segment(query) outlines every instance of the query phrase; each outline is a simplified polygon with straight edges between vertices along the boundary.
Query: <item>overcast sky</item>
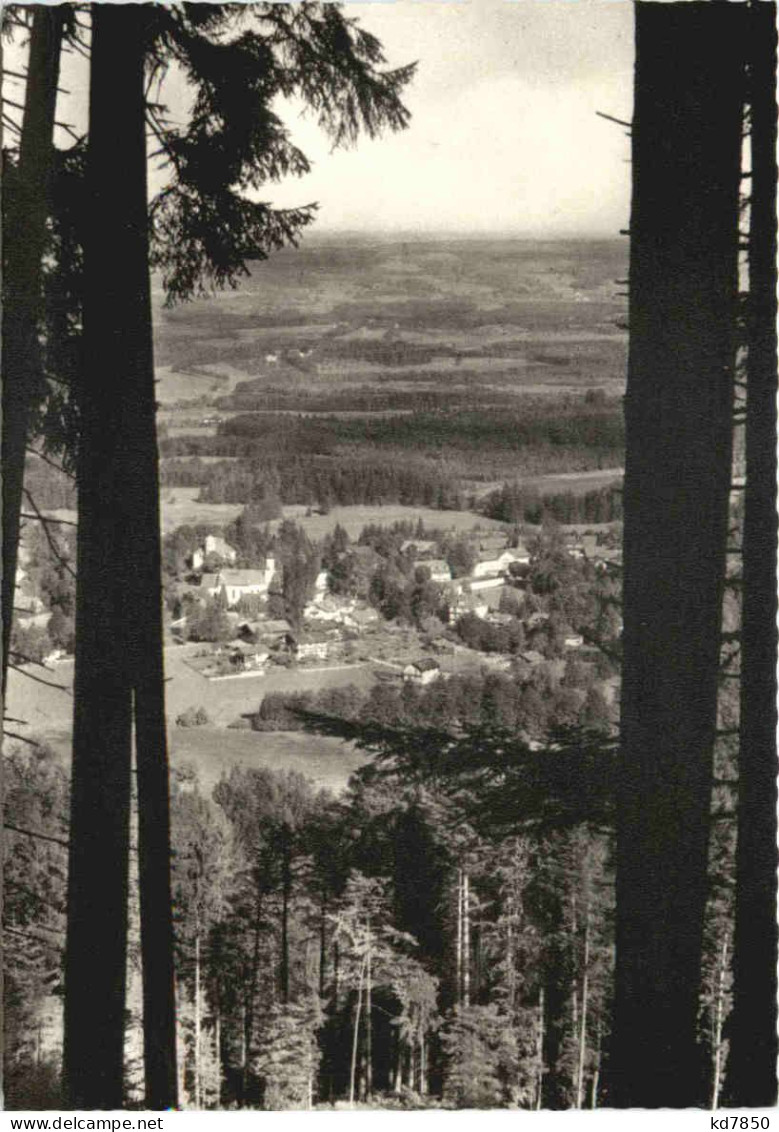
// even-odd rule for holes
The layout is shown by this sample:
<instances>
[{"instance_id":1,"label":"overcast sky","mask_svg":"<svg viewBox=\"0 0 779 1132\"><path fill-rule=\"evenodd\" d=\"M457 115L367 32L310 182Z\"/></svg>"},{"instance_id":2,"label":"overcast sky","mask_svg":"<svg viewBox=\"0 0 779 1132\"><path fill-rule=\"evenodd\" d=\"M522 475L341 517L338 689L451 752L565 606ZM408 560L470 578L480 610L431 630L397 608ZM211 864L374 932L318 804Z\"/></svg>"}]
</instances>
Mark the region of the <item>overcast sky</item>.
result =
<instances>
[{"instance_id":1,"label":"overcast sky","mask_svg":"<svg viewBox=\"0 0 779 1132\"><path fill-rule=\"evenodd\" d=\"M404 98L413 116L408 130L370 142L363 138L353 150L331 153L328 140L297 106L282 111L294 139L313 162L313 172L304 178L269 186L261 196L279 207L320 202L316 231L445 232L498 232L525 235L614 235L627 225L629 212L629 143L623 129L596 116L596 110L629 120L632 106L633 16L630 0L377 0L346 4L347 10L382 41L391 67L417 60L419 69ZM63 116L85 129L87 77L84 61L71 55L64 60L64 84L72 92ZM176 116L184 116L186 101L173 76L162 96ZM163 183L152 175L153 189Z\"/></svg>"},{"instance_id":2,"label":"overcast sky","mask_svg":"<svg viewBox=\"0 0 779 1132\"><path fill-rule=\"evenodd\" d=\"M297 141L316 164L310 176L275 190L273 200L284 205L316 200L321 204L318 230L508 231L520 234L614 234L627 224L629 205L629 142L622 129L595 116L598 110L628 120L632 104L633 14L629 0L376 0L372 3L349 3L346 8L382 41L392 66L418 60L418 73L405 98L413 118L407 131L371 142L363 139L353 151L332 153L315 125L293 113L286 117Z\"/></svg>"}]
</instances>

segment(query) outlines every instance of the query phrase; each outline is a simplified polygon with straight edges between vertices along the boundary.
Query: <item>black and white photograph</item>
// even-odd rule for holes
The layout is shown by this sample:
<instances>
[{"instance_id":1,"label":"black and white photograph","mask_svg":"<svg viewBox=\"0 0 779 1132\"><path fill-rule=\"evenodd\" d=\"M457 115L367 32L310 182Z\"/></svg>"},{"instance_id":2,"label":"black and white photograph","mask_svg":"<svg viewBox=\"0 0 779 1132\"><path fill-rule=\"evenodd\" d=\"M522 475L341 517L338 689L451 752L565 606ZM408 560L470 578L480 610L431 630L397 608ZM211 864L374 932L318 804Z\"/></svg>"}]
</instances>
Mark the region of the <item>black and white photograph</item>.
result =
<instances>
[{"instance_id":1,"label":"black and white photograph","mask_svg":"<svg viewBox=\"0 0 779 1132\"><path fill-rule=\"evenodd\" d=\"M542 1115L570 1110L697 1110L702 1130L719 1111L769 1129L777 1103L777 8L775 0L381 0L371 2L93 3L2 4L2 921L2 1108L13 1113L143 1113L126 1128L162 1128L168 1113L428 1114L440 1129L456 1110Z\"/></svg>"}]
</instances>

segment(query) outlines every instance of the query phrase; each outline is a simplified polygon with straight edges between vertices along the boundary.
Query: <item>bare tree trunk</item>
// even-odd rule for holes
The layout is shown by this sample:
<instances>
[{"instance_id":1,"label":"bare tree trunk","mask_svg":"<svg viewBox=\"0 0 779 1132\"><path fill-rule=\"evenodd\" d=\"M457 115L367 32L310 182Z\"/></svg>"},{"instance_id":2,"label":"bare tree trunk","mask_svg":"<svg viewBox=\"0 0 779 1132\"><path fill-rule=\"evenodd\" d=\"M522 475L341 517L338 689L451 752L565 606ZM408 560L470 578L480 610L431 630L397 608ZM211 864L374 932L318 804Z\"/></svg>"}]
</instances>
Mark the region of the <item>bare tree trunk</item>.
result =
<instances>
[{"instance_id":1,"label":"bare tree trunk","mask_svg":"<svg viewBox=\"0 0 779 1132\"><path fill-rule=\"evenodd\" d=\"M591 1085L591 1099L590 1108L594 1110L597 1108L599 1082L600 1078L601 1052L601 1035L600 1022L598 1022L596 1033L596 1050L595 1063Z\"/></svg>"},{"instance_id":2,"label":"bare tree trunk","mask_svg":"<svg viewBox=\"0 0 779 1132\"><path fill-rule=\"evenodd\" d=\"M583 970L582 989L582 1005L579 1044L579 1054L577 1072L577 1094L576 1105L577 1109L582 1109L584 1101L585 1064L586 1052L587 1028L588 996L589 968L590 934L590 916L588 907L585 922Z\"/></svg>"},{"instance_id":3,"label":"bare tree trunk","mask_svg":"<svg viewBox=\"0 0 779 1132\"><path fill-rule=\"evenodd\" d=\"M458 868L457 877L457 923L456 946L456 1004L462 1005L463 975L462 949L463 939L463 870Z\"/></svg>"},{"instance_id":4,"label":"bare tree trunk","mask_svg":"<svg viewBox=\"0 0 779 1132\"><path fill-rule=\"evenodd\" d=\"M544 987L542 986L539 991L538 1014L536 1046L536 1073L537 1089L535 1106L537 1110L542 1110L544 1067L544 1053L545 1021L544 1017L545 999Z\"/></svg>"},{"instance_id":5,"label":"bare tree trunk","mask_svg":"<svg viewBox=\"0 0 779 1132\"><path fill-rule=\"evenodd\" d=\"M462 977L463 981L462 988L462 1002L465 1007L470 1006L470 901L469 878L467 871L463 871L463 909L462 924L463 930Z\"/></svg>"},{"instance_id":6,"label":"bare tree trunk","mask_svg":"<svg viewBox=\"0 0 779 1132\"><path fill-rule=\"evenodd\" d=\"M711 1107L715 1112L719 1106L721 1083L722 1057L723 1020L724 1012L724 991L728 957L728 939L726 934L722 944L718 974L714 1032L714 1060Z\"/></svg>"},{"instance_id":7,"label":"bare tree trunk","mask_svg":"<svg viewBox=\"0 0 779 1132\"><path fill-rule=\"evenodd\" d=\"M516 1001L516 977L514 952L513 926L511 917L513 913L513 905L510 905L507 926L506 956L508 983L508 1007L510 1014L513 1014Z\"/></svg>"},{"instance_id":8,"label":"bare tree trunk","mask_svg":"<svg viewBox=\"0 0 779 1132\"><path fill-rule=\"evenodd\" d=\"M630 284L630 339L626 417L621 754L618 784L616 918L617 958L610 1097L616 1107L684 1107L706 1099L704 1063L696 1038L707 877L709 826L732 450L733 385L738 297L738 229L746 6L730 4L664 4L637 2L636 10L636 58Z\"/></svg>"},{"instance_id":9,"label":"bare tree trunk","mask_svg":"<svg viewBox=\"0 0 779 1132\"><path fill-rule=\"evenodd\" d=\"M366 962L366 1061L365 1083L367 1100L371 1098L373 1086L372 1044L372 972L371 933L370 920L368 920L368 932Z\"/></svg>"},{"instance_id":10,"label":"bare tree trunk","mask_svg":"<svg viewBox=\"0 0 779 1132\"><path fill-rule=\"evenodd\" d=\"M327 954L327 895L324 890L322 894L319 933L319 995L324 1000L325 992L326 962Z\"/></svg>"},{"instance_id":11,"label":"bare tree trunk","mask_svg":"<svg viewBox=\"0 0 779 1132\"><path fill-rule=\"evenodd\" d=\"M358 995L354 1027L352 1049L350 1075L350 1091L349 1100L352 1107L354 1106L355 1096L355 1089L357 1066L357 1058L359 1038L359 1028L362 1003L362 999L364 968L364 962L360 967L358 985Z\"/></svg>"},{"instance_id":12,"label":"bare tree trunk","mask_svg":"<svg viewBox=\"0 0 779 1132\"><path fill-rule=\"evenodd\" d=\"M730 1021L730 1050L728 1064L728 1097L733 1106L772 1107L777 1103L777 850L777 714L776 659L777 655L776 530L777 441L776 232L777 185L776 54L776 3L763 0L750 6L751 34L751 156L752 168L750 217L746 437L746 479L742 559L743 581L738 826L736 862L736 899L733 963L733 1010Z\"/></svg>"},{"instance_id":13,"label":"bare tree trunk","mask_svg":"<svg viewBox=\"0 0 779 1132\"><path fill-rule=\"evenodd\" d=\"M218 1109L221 1107L221 1011L217 1008L214 1025L215 1072L215 1102L214 1107Z\"/></svg>"},{"instance_id":14,"label":"bare tree trunk","mask_svg":"<svg viewBox=\"0 0 779 1132\"><path fill-rule=\"evenodd\" d=\"M19 159L12 189L3 193L3 224L4 266L2 316L2 599L1 603L3 644L2 692L5 699L16 578L25 458L32 410L44 391L38 334L41 314L41 281L54 152L53 137L65 7L40 5L33 9Z\"/></svg>"},{"instance_id":15,"label":"bare tree trunk","mask_svg":"<svg viewBox=\"0 0 779 1132\"><path fill-rule=\"evenodd\" d=\"M285 1005L289 1003L290 992L289 925L289 907L292 885L290 852L290 831L285 825L282 830L282 905L281 928L281 955L280 974L281 1000Z\"/></svg>"},{"instance_id":16,"label":"bare tree trunk","mask_svg":"<svg viewBox=\"0 0 779 1132\"><path fill-rule=\"evenodd\" d=\"M201 1087L201 1014L200 991L200 937L198 932L195 939L195 966L194 989L194 1089L195 1109L200 1110L202 1106Z\"/></svg>"},{"instance_id":17,"label":"bare tree trunk","mask_svg":"<svg viewBox=\"0 0 779 1132\"><path fill-rule=\"evenodd\" d=\"M243 1105L246 1097L248 1081L248 1068L253 1032L254 1006L257 993L257 983L259 972L259 962L263 895L258 882L256 914L252 961L248 990L244 1002L244 1017L243 1038L244 1048L242 1062L242 1095L241 1100Z\"/></svg>"}]
</instances>

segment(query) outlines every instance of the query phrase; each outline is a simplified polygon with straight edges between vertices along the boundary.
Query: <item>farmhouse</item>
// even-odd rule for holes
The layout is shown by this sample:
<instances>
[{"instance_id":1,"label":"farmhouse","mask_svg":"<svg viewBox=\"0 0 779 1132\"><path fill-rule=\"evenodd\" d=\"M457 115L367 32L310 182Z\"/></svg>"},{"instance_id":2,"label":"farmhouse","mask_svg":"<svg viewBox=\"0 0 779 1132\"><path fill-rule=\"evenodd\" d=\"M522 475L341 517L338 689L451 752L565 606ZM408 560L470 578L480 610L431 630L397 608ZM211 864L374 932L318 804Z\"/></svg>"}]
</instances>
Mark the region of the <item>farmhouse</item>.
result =
<instances>
[{"instance_id":1,"label":"farmhouse","mask_svg":"<svg viewBox=\"0 0 779 1132\"><path fill-rule=\"evenodd\" d=\"M201 580L201 589L210 596L215 597L224 589L226 593L229 607L237 605L241 598L248 595L266 595L275 571L275 560L269 556L266 560L265 568L261 570L225 570L212 574L203 574Z\"/></svg>"},{"instance_id":2,"label":"farmhouse","mask_svg":"<svg viewBox=\"0 0 779 1132\"><path fill-rule=\"evenodd\" d=\"M194 570L200 570L204 564L209 555L214 555L226 562L232 563L236 562L237 552L223 538L210 534L205 539L203 544L194 551L191 557L191 565Z\"/></svg>"},{"instance_id":3,"label":"farmhouse","mask_svg":"<svg viewBox=\"0 0 779 1132\"><path fill-rule=\"evenodd\" d=\"M402 676L404 681L426 685L431 683L441 675L441 668L437 661L430 657L425 657L406 665L403 669Z\"/></svg>"},{"instance_id":4,"label":"farmhouse","mask_svg":"<svg viewBox=\"0 0 779 1132\"><path fill-rule=\"evenodd\" d=\"M238 627L238 634L242 639L251 643L262 641L273 644L288 636L291 632L291 627L288 621L284 619L269 619L267 620L243 621Z\"/></svg>"},{"instance_id":5,"label":"farmhouse","mask_svg":"<svg viewBox=\"0 0 779 1132\"><path fill-rule=\"evenodd\" d=\"M529 554L523 546L515 549L505 549L496 555L490 551L482 551L473 569L473 579L479 579L505 576L512 564L527 564L530 560Z\"/></svg>"}]
</instances>

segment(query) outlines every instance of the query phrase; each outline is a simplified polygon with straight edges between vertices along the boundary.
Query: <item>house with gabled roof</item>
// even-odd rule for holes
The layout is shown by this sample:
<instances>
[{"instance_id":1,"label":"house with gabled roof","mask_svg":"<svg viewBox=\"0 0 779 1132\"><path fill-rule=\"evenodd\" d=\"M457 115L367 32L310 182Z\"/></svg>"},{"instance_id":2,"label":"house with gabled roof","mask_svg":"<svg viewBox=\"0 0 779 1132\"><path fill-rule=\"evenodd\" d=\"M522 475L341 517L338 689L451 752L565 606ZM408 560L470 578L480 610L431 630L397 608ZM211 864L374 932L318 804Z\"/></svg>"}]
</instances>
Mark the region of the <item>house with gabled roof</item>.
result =
<instances>
[{"instance_id":1,"label":"house with gabled roof","mask_svg":"<svg viewBox=\"0 0 779 1132\"><path fill-rule=\"evenodd\" d=\"M201 588L209 597L216 597L224 588L229 608L237 605L243 596L254 595L263 596L267 593L276 568L274 558L268 557L264 569L230 570L226 569L213 574L203 574L201 580Z\"/></svg>"},{"instance_id":2,"label":"house with gabled roof","mask_svg":"<svg viewBox=\"0 0 779 1132\"><path fill-rule=\"evenodd\" d=\"M438 662L431 657L423 657L413 662L408 664L403 668L402 675L404 681L426 685L432 682L441 675L441 668Z\"/></svg>"}]
</instances>

